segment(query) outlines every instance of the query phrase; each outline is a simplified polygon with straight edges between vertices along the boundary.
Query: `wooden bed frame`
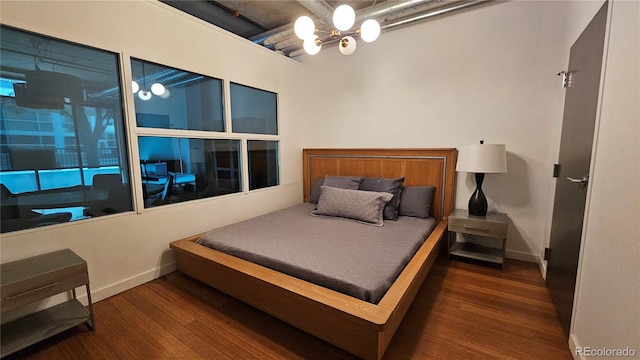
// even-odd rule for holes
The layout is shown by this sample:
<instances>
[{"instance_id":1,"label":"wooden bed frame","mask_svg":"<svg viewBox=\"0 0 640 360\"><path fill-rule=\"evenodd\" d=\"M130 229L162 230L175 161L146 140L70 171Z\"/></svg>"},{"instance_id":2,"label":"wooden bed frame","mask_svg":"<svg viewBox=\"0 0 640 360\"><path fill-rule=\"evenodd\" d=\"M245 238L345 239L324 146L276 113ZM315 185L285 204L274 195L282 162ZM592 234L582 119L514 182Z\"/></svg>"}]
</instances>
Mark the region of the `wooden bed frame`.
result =
<instances>
[{"instance_id":1,"label":"wooden bed frame","mask_svg":"<svg viewBox=\"0 0 640 360\"><path fill-rule=\"evenodd\" d=\"M432 215L440 222L378 304L374 304L348 296L206 247L195 243L200 235L172 242L170 246L175 252L178 270L271 315L364 359L381 359L394 334L438 255L441 240L446 233L447 227L446 219L453 206L456 154L456 149L303 149L304 200L308 201L314 180L329 175L382 177L395 178L405 175L405 186L434 185L436 190L432 206Z\"/></svg>"}]
</instances>

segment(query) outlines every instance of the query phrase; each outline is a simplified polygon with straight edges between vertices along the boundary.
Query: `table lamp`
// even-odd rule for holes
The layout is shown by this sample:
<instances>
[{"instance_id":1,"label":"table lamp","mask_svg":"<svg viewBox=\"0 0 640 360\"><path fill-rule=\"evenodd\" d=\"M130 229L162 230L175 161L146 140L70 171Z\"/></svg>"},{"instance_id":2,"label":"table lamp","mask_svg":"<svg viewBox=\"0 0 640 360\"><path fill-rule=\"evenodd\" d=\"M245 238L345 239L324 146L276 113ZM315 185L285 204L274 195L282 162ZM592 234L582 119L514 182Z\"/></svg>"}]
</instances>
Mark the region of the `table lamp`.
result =
<instances>
[{"instance_id":1,"label":"table lamp","mask_svg":"<svg viewBox=\"0 0 640 360\"><path fill-rule=\"evenodd\" d=\"M479 144L469 145L460 147L457 162L456 171L465 172L475 172L476 188L468 202L468 210L470 215L479 216L486 216L488 206L487 201L481 187L483 182L485 173L503 173L507 172L506 156L506 148L504 144L485 144L482 140Z\"/></svg>"}]
</instances>

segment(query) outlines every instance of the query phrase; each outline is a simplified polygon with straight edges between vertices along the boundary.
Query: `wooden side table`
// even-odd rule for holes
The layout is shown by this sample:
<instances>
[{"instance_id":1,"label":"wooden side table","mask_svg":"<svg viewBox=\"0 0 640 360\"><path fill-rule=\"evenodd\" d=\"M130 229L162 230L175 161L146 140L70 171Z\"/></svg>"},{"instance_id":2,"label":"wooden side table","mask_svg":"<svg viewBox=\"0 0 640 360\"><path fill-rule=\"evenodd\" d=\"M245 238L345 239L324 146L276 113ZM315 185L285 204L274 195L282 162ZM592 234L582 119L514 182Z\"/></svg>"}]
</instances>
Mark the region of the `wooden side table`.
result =
<instances>
[{"instance_id":1,"label":"wooden side table","mask_svg":"<svg viewBox=\"0 0 640 360\"><path fill-rule=\"evenodd\" d=\"M93 330L95 325L90 290L87 264L84 260L69 249L66 249L0 265L0 312L4 315L28 304L68 291L72 291L72 298L65 302L37 312L27 315L1 325L1 357L6 356L77 325L85 323ZM77 300L75 288L85 286L88 300L88 309Z\"/></svg>"},{"instance_id":2,"label":"wooden side table","mask_svg":"<svg viewBox=\"0 0 640 360\"><path fill-rule=\"evenodd\" d=\"M469 215L467 210L455 209L448 218L449 241L448 242L448 257L458 257L472 259L499 265L500 269L504 271L504 264L507 233L508 216L503 213L487 213L485 217ZM472 243L468 243L456 242L456 233L482 236L502 239L502 247L498 248Z\"/></svg>"}]
</instances>

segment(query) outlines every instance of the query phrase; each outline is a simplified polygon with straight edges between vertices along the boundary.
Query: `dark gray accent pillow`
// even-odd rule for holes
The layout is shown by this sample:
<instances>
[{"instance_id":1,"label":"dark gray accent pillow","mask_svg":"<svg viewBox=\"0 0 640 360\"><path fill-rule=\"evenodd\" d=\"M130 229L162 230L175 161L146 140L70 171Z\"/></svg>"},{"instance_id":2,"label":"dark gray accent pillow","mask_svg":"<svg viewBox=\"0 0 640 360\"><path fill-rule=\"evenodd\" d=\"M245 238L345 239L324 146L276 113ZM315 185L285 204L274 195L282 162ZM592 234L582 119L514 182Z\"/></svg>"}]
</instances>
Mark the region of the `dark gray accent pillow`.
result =
<instances>
[{"instance_id":1,"label":"dark gray accent pillow","mask_svg":"<svg viewBox=\"0 0 640 360\"><path fill-rule=\"evenodd\" d=\"M341 217L358 220L365 223L378 226L384 226L383 211L385 205L392 199L393 195L385 192L379 192L355 190L344 189L327 186L323 186L317 206L317 209L312 212L312 215L321 215Z\"/></svg>"},{"instance_id":2,"label":"dark gray accent pillow","mask_svg":"<svg viewBox=\"0 0 640 360\"><path fill-rule=\"evenodd\" d=\"M316 178L314 182L313 188L310 194L309 202L315 204L317 204L320 196L321 188L324 182L324 178Z\"/></svg>"},{"instance_id":3,"label":"dark gray accent pillow","mask_svg":"<svg viewBox=\"0 0 640 360\"><path fill-rule=\"evenodd\" d=\"M360 190L392 193L393 197L392 200L384 207L384 219L393 220L397 220L398 214L398 208L400 201L400 195L405 178L401 177L396 179L365 177L361 183L359 188Z\"/></svg>"},{"instance_id":4,"label":"dark gray accent pillow","mask_svg":"<svg viewBox=\"0 0 640 360\"><path fill-rule=\"evenodd\" d=\"M324 186L334 187L337 188L354 190L358 190L360 185L363 180L363 177L342 176L338 176L326 175L324 181Z\"/></svg>"},{"instance_id":5,"label":"dark gray accent pillow","mask_svg":"<svg viewBox=\"0 0 640 360\"><path fill-rule=\"evenodd\" d=\"M423 218L429 217L431 204L435 190L435 186L410 186L404 188L401 193L398 213L402 216L409 216Z\"/></svg>"}]
</instances>

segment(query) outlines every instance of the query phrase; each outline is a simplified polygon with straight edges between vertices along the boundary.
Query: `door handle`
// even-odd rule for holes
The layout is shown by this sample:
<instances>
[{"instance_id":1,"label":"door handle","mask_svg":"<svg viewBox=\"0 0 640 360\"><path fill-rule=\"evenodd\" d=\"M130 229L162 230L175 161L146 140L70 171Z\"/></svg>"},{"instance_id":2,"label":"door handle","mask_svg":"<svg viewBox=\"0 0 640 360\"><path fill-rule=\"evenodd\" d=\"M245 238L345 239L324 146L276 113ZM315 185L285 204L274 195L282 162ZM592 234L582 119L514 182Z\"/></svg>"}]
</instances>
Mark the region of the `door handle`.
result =
<instances>
[{"instance_id":1,"label":"door handle","mask_svg":"<svg viewBox=\"0 0 640 360\"><path fill-rule=\"evenodd\" d=\"M573 183L582 184L583 187L587 187L589 179L589 177L588 175L584 175L582 179L578 179L570 177L566 177L567 180Z\"/></svg>"}]
</instances>

